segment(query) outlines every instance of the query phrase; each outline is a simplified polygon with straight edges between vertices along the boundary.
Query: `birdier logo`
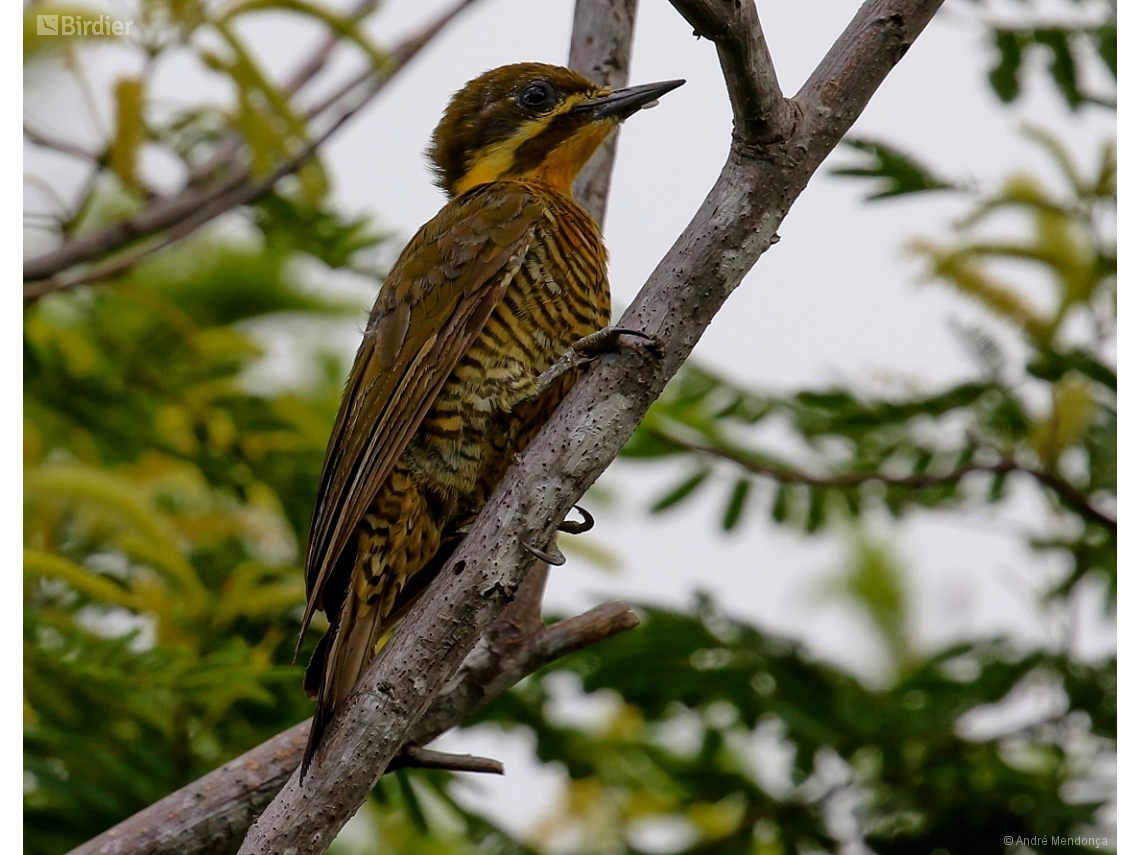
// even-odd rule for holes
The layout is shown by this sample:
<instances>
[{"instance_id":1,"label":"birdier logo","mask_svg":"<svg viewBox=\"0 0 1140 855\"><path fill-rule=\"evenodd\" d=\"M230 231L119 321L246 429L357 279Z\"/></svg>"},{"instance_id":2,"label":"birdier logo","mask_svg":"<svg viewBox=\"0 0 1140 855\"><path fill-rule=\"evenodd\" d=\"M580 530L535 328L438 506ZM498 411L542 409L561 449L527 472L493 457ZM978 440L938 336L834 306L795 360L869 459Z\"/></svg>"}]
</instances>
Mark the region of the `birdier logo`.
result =
<instances>
[{"instance_id":1,"label":"birdier logo","mask_svg":"<svg viewBox=\"0 0 1140 855\"><path fill-rule=\"evenodd\" d=\"M43 36L119 36L130 35L133 21L113 20L109 15L99 15L93 18L77 15L37 14L37 34Z\"/></svg>"}]
</instances>

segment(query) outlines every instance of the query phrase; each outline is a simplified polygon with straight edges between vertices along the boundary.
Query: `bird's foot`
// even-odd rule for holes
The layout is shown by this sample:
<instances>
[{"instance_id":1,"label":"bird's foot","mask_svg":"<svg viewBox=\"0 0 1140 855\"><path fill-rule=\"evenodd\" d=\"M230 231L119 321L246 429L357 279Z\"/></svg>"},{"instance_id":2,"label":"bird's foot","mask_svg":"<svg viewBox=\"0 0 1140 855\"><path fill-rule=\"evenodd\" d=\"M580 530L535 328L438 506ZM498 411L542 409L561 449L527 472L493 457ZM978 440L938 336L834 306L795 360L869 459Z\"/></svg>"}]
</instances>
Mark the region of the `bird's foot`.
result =
<instances>
[{"instance_id":1,"label":"bird's foot","mask_svg":"<svg viewBox=\"0 0 1140 855\"><path fill-rule=\"evenodd\" d=\"M608 326L578 340L571 346L571 350L591 360L605 353L614 352L631 345L621 340L623 336L637 339L642 346L658 357L663 353L660 341L654 336L645 332L621 327Z\"/></svg>"},{"instance_id":2,"label":"bird's foot","mask_svg":"<svg viewBox=\"0 0 1140 855\"><path fill-rule=\"evenodd\" d=\"M641 346L659 358L662 354L662 346L657 338L641 331L618 327L608 326L578 340L554 363L538 377L533 398L540 396L550 388L567 372L580 370L603 354L614 352L630 345L622 340L623 336L635 338L641 342Z\"/></svg>"},{"instance_id":3,"label":"bird's foot","mask_svg":"<svg viewBox=\"0 0 1140 855\"><path fill-rule=\"evenodd\" d=\"M582 517L582 521L574 521L566 519L557 527L557 531L573 535L577 535L587 532L593 528L595 524L595 520L590 513L580 506L574 505L574 509L578 511Z\"/></svg>"},{"instance_id":4,"label":"bird's foot","mask_svg":"<svg viewBox=\"0 0 1140 855\"><path fill-rule=\"evenodd\" d=\"M525 550L536 558L552 566L561 566L566 563L566 559L553 541L546 550L542 550L522 541L522 546Z\"/></svg>"}]
</instances>

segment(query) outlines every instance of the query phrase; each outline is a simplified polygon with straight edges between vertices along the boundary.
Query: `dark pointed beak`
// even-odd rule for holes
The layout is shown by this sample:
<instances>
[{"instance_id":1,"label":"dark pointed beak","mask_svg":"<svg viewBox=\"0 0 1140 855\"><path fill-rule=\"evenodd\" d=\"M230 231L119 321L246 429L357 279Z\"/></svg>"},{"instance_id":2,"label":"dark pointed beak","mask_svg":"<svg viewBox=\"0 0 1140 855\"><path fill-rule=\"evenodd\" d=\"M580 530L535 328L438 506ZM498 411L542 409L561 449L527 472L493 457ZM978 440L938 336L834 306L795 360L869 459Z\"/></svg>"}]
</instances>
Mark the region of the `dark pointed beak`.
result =
<instances>
[{"instance_id":1,"label":"dark pointed beak","mask_svg":"<svg viewBox=\"0 0 1140 855\"><path fill-rule=\"evenodd\" d=\"M574 107L572 111L588 113L592 120L611 119L623 120L639 110L654 105L659 97L683 85L686 81L682 79L659 82L620 89L607 95L586 101Z\"/></svg>"}]
</instances>

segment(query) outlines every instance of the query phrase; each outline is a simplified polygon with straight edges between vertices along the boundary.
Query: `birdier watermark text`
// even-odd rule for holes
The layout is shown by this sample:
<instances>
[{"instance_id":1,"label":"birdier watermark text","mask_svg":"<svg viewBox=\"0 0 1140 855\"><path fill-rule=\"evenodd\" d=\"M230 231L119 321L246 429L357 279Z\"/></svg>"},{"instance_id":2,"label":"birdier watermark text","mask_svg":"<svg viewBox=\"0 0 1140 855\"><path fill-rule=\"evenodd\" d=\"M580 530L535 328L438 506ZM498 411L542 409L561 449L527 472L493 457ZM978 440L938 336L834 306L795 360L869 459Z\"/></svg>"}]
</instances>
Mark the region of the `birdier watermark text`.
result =
<instances>
[{"instance_id":1,"label":"birdier watermark text","mask_svg":"<svg viewBox=\"0 0 1140 855\"><path fill-rule=\"evenodd\" d=\"M38 14L37 19L37 36L79 36L83 37L102 36L130 36L134 21L113 20L109 15L90 16L53 14Z\"/></svg>"}]
</instances>

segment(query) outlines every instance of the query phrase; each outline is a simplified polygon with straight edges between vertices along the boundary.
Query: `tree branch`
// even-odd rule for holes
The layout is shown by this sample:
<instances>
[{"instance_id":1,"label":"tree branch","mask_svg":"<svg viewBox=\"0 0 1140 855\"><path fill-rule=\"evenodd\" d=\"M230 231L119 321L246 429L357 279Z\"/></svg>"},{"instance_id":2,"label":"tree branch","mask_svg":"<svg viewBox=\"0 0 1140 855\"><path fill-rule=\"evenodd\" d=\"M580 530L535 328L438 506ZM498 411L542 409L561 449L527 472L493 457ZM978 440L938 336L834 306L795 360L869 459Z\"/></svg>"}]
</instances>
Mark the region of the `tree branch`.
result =
<instances>
[{"instance_id":1,"label":"tree branch","mask_svg":"<svg viewBox=\"0 0 1140 855\"><path fill-rule=\"evenodd\" d=\"M1117 526L1117 520L1101 511L1093 505L1089 496L1085 494L1065 479L1057 474L1028 467L1019 467L1019 470L1032 477L1045 487L1053 491L1063 504L1087 520L1101 524L1115 533Z\"/></svg>"},{"instance_id":2,"label":"tree branch","mask_svg":"<svg viewBox=\"0 0 1140 855\"><path fill-rule=\"evenodd\" d=\"M295 70L283 87L284 91L290 95L294 95L324 69L330 56L343 39L335 32L329 32L315 52ZM379 0L359 0L346 16L347 21L358 22L375 10L379 4Z\"/></svg>"},{"instance_id":3,"label":"tree branch","mask_svg":"<svg viewBox=\"0 0 1140 855\"><path fill-rule=\"evenodd\" d=\"M941 4L940 0L919 0L913 3L866 2L796 95L794 101L802 112L805 125L800 131L801 136L832 140L832 147L852 125L879 84L904 55ZM904 6L914 7L905 11Z\"/></svg>"},{"instance_id":4,"label":"tree branch","mask_svg":"<svg viewBox=\"0 0 1140 855\"><path fill-rule=\"evenodd\" d=\"M726 83L734 116L735 136L740 143L761 145L787 138L794 129L796 114L795 106L783 96L754 3L717 0L673 0L673 5L693 28L695 35L714 41Z\"/></svg>"},{"instance_id":5,"label":"tree branch","mask_svg":"<svg viewBox=\"0 0 1140 855\"><path fill-rule=\"evenodd\" d=\"M661 430L652 430L654 434L666 441L687 451L728 461L754 474L786 484L801 484L812 487L829 488L857 487L867 483L876 483L913 490L918 490L959 482L968 475L976 473L1003 474L1019 472L1029 476L1054 493L1063 504L1086 519L1100 524L1113 531L1117 528L1117 520L1094 507L1090 498L1070 482L1055 474L1028 466L1007 457L994 464L977 463L965 465L943 473L925 472L899 476L893 476L878 472L852 472L829 475L814 475L787 467L763 462L745 452L690 442Z\"/></svg>"},{"instance_id":6,"label":"tree branch","mask_svg":"<svg viewBox=\"0 0 1140 855\"><path fill-rule=\"evenodd\" d=\"M568 66L597 84L616 89L628 85L634 25L638 0L579 0L576 4ZM599 227L603 226L619 134L616 129L593 156L580 173L573 185L574 196L594 218Z\"/></svg>"},{"instance_id":7,"label":"tree branch","mask_svg":"<svg viewBox=\"0 0 1140 855\"><path fill-rule=\"evenodd\" d=\"M296 154L264 178L256 180L246 176L230 186L208 194L194 210L184 212L185 216L150 243L77 274L62 273L47 279L30 283L24 287L24 302L36 300L48 294L99 281L128 271L147 257L185 238L202 226L235 207L252 202L271 189L276 183L302 166L331 135L368 103L390 78L379 78L359 96L356 103L345 108L332 124Z\"/></svg>"},{"instance_id":8,"label":"tree branch","mask_svg":"<svg viewBox=\"0 0 1140 855\"><path fill-rule=\"evenodd\" d=\"M499 760L473 755L460 755L428 749L412 745L404 748L394 759L387 771L403 768L426 768L460 772L468 772L503 775L506 769Z\"/></svg>"},{"instance_id":9,"label":"tree branch","mask_svg":"<svg viewBox=\"0 0 1140 855\"><path fill-rule=\"evenodd\" d=\"M102 156L98 153L66 140L55 137L49 134L25 125L23 127L23 135L32 143L40 147L50 149L90 163L101 164Z\"/></svg>"},{"instance_id":10,"label":"tree branch","mask_svg":"<svg viewBox=\"0 0 1140 855\"><path fill-rule=\"evenodd\" d=\"M460 0L428 25L393 49L389 63L381 69L369 69L336 93L335 99L323 102L320 112L331 108L359 89L363 92L326 130L262 181L251 176L247 169L231 160L222 170L221 176L203 186L189 185L175 195L157 200L136 217L116 223L66 242L58 248L24 263L24 281L34 283L25 287L25 300L33 300L45 294L67 289L122 273L151 253L189 235L199 227L236 206L248 203L302 165L328 137L369 101L458 14L475 0ZM110 261L92 271L68 277L57 275L79 264L105 258L136 241L174 229L173 236L131 256ZM293 78L303 83L308 70L303 67Z\"/></svg>"},{"instance_id":11,"label":"tree branch","mask_svg":"<svg viewBox=\"0 0 1140 855\"><path fill-rule=\"evenodd\" d=\"M686 358L713 316L767 247L795 198L859 113L893 65L938 9L940 0L872 0L864 5L810 82L828 78L822 92L807 86L797 106L812 121L798 123L788 136L761 147L738 139L731 148L727 164L696 216L659 265L619 324L655 336L664 354L630 349L609 355L594 363L507 475L470 532L430 586L418 608L404 619L331 725L302 786L295 774L250 830L240 853L322 853L366 798L378 776L403 745L411 729L487 627L516 593L532 560L522 543L548 544L559 521L616 456L652 402ZM736 91L733 106L747 103L746 93ZM681 7L696 8L695 0L675 0ZM747 35L754 42L760 38L758 26ZM843 74L826 77L832 67Z\"/></svg>"},{"instance_id":12,"label":"tree branch","mask_svg":"<svg viewBox=\"0 0 1140 855\"><path fill-rule=\"evenodd\" d=\"M88 233L65 243L57 249L26 262L24 266L24 281L42 280L76 264L95 259L109 254L135 240L164 230L188 218L211 199L227 192L245 180L245 173L232 168L205 186L187 188L172 197L161 198L137 216ZM24 298L28 298L27 287Z\"/></svg>"},{"instance_id":13,"label":"tree branch","mask_svg":"<svg viewBox=\"0 0 1140 855\"><path fill-rule=\"evenodd\" d=\"M311 719L292 727L143 810L67 854L78 855L230 855L253 822L298 766L307 740ZM528 621L519 624L520 613L532 611L520 593L511 610L505 610L465 661L464 666L413 729L393 766L414 766L440 752L425 754L418 748L457 725L525 677L553 661L636 626L637 618L623 603L611 602L548 627ZM527 579L540 600L543 571ZM482 767L463 771L495 771Z\"/></svg>"}]
</instances>

